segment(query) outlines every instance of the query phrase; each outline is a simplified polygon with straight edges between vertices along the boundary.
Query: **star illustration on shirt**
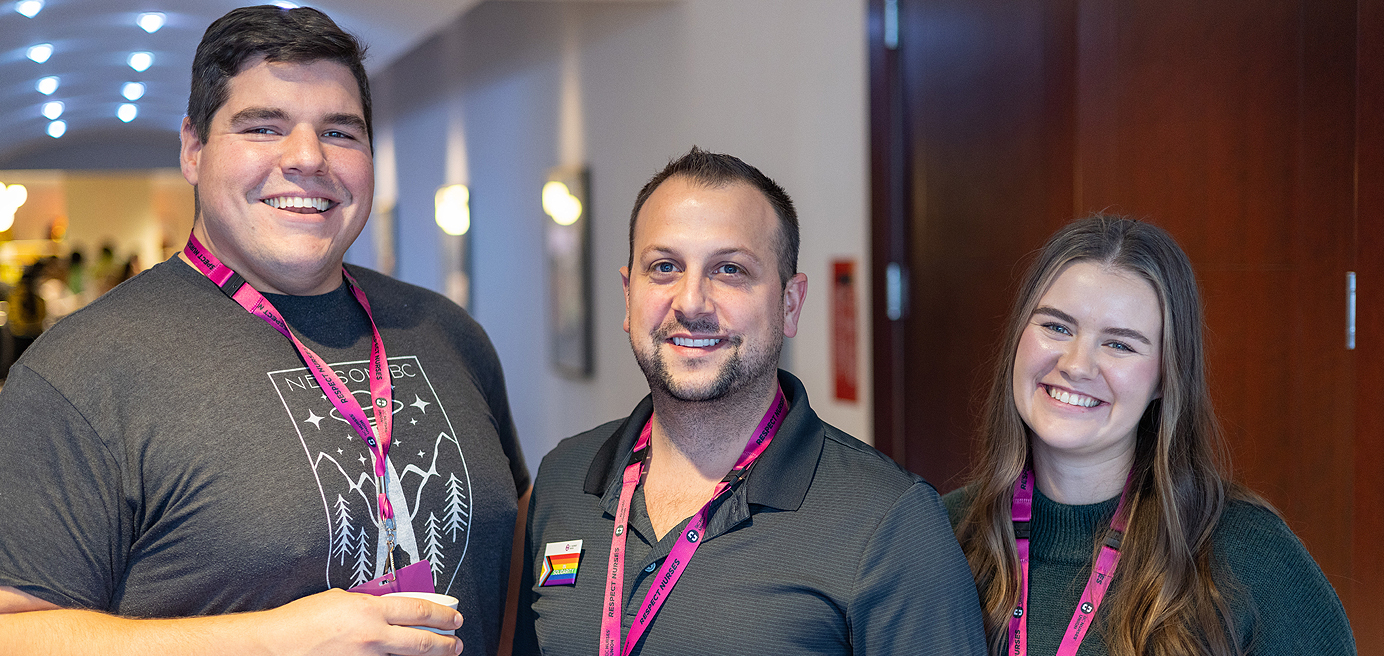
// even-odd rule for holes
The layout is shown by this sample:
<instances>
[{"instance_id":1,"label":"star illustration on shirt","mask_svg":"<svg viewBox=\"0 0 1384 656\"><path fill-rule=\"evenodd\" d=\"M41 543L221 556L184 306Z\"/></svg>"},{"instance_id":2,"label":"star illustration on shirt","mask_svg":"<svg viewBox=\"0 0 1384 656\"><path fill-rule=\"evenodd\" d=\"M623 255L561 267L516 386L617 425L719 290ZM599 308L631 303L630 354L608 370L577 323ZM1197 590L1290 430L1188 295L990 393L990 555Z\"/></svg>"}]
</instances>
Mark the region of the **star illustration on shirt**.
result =
<instances>
[{"instance_id":1,"label":"star illustration on shirt","mask_svg":"<svg viewBox=\"0 0 1384 656\"><path fill-rule=\"evenodd\" d=\"M313 423L316 428L320 431L320 421L326 417L317 416L314 411L310 410L310 414L308 418L304 420L303 419L304 423Z\"/></svg>"},{"instance_id":2,"label":"star illustration on shirt","mask_svg":"<svg viewBox=\"0 0 1384 656\"><path fill-rule=\"evenodd\" d=\"M365 456L361 455L358 459L361 464L364 465L366 461L366 460Z\"/></svg>"},{"instance_id":3,"label":"star illustration on shirt","mask_svg":"<svg viewBox=\"0 0 1384 656\"><path fill-rule=\"evenodd\" d=\"M414 419L410 419L410 423L411 425L415 425L417 424L417 420L415 417Z\"/></svg>"},{"instance_id":4,"label":"star illustration on shirt","mask_svg":"<svg viewBox=\"0 0 1384 656\"><path fill-rule=\"evenodd\" d=\"M413 407L417 407L421 411L426 413L426 406L431 405L431 403L424 400L420 396L416 394L415 397L415 402L409 405Z\"/></svg>"}]
</instances>

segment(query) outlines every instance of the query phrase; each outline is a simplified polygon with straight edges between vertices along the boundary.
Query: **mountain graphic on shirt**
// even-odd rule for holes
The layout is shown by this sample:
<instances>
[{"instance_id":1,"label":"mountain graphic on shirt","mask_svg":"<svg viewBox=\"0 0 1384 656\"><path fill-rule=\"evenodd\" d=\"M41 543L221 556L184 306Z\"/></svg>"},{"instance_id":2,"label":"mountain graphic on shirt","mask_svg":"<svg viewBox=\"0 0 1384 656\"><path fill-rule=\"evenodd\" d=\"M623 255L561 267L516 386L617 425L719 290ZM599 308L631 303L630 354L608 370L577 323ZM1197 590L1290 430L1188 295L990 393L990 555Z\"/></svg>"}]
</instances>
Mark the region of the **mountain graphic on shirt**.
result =
<instances>
[{"instance_id":1,"label":"mountain graphic on shirt","mask_svg":"<svg viewBox=\"0 0 1384 656\"><path fill-rule=\"evenodd\" d=\"M455 581L469 542L472 501L470 480L464 455L445 409L416 356L388 357L393 389L392 444L386 461L388 496L395 513L397 540L393 555L396 569L424 559L430 560L437 592L447 593ZM307 463L317 481L321 498L310 501L321 504L331 531L324 573L327 587L349 588L382 575L387 563L384 535L379 524L373 453L327 398L306 367L268 373L302 444ZM375 426L371 406L367 360L330 363Z\"/></svg>"}]
</instances>

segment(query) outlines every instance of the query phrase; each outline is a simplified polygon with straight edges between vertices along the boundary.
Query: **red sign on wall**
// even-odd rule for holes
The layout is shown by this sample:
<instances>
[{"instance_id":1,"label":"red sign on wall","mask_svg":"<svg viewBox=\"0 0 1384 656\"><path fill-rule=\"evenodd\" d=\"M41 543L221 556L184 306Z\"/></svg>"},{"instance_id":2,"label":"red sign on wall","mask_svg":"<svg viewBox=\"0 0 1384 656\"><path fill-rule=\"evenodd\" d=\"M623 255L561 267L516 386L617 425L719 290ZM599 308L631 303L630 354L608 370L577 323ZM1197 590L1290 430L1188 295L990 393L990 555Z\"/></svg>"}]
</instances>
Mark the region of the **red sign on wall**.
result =
<instances>
[{"instance_id":1,"label":"red sign on wall","mask_svg":"<svg viewBox=\"0 0 1384 656\"><path fill-rule=\"evenodd\" d=\"M858 401L858 329L855 284L855 262L852 258L832 261L831 326L831 352L835 399L853 402Z\"/></svg>"}]
</instances>

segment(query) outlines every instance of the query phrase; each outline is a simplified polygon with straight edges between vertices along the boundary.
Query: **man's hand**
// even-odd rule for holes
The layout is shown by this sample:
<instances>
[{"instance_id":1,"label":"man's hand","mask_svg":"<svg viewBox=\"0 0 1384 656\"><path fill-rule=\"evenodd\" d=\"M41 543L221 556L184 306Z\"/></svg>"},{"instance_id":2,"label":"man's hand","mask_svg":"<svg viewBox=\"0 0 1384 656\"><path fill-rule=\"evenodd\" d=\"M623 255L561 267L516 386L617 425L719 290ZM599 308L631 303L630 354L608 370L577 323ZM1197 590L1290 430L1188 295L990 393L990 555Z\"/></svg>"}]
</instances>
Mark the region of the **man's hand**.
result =
<instances>
[{"instance_id":1,"label":"man's hand","mask_svg":"<svg viewBox=\"0 0 1384 656\"><path fill-rule=\"evenodd\" d=\"M463 617L455 610L419 599L399 597L379 597L336 590L315 594L268 611L218 616L160 620L127 619L92 611L56 609L50 604L12 588L0 587L0 643L12 654L157 654L164 656L215 654L254 654L292 656L329 653L350 656L457 656L463 648L459 638L410 627L427 626L447 631L461 627Z\"/></svg>"},{"instance_id":2,"label":"man's hand","mask_svg":"<svg viewBox=\"0 0 1384 656\"><path fill-rule=\"evenodd\" d=\"M394 654L401 656L457 656L462 650L461 639L410 627L427 626L452 632L461 626L463 619L460 613L447 607L420 599L401 597L379 597L334 589L306 597L272 610L261 613L262 631L260 642L267 653L288 656L319 654L367 655Z\"/></svg>"}]
</instances>

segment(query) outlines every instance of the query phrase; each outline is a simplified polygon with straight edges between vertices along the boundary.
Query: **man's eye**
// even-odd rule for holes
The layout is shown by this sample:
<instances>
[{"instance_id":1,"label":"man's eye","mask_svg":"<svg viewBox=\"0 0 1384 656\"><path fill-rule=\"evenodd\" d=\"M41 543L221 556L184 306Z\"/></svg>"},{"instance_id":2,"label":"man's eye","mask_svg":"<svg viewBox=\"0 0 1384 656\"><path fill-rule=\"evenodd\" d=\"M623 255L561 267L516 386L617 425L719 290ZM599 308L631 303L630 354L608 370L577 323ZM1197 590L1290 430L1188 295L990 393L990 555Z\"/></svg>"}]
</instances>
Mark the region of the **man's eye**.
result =
<instances>
[{"instance_id":1,"label":"man's eye","mask_svg":"<svg viewBox=\"0 0 1384 656\"><path fill-rule=\"evenodd\" d=\"M256 127L256 128L247 129L246 133L257 134L277 134L277 131L272 128L266 127Z\"/></svg>"},{"instance_id":2,"label":"man's eye","mask_svg":"<svg viewBox=\"0 0 1384 656\"><path fill-rule=\"evenodd\" d=\"M659 262L654 265L653 270L659 273L671 273L675 271L675 267L669 262Z\"/></svg>"},{"instance_id":3,"label":"man's eye","mask_svg":"<svg viewBox=\"0 0 1384 656\"><path fill-rule=\"evenodd\" d=\"M324 133L324 136L331 138L350 139L354 139L354 135L338 130L330 130Z\"/></svg>"},{"instance_id":4,"label":"man's eye","mask_svg":"<svg viewBox=\"0 0 1384 656\"><path fill-rule=\"evenodd\" d=\"M738 265L732 264L725 264L722 268L723 273L734 275L742 272L742 269Z\"/></svg>"}]
</instances>

